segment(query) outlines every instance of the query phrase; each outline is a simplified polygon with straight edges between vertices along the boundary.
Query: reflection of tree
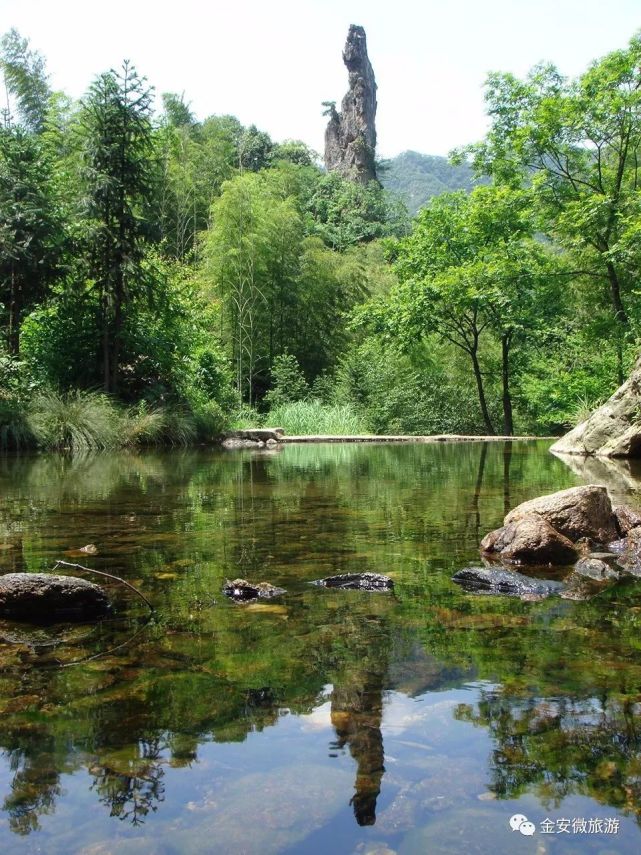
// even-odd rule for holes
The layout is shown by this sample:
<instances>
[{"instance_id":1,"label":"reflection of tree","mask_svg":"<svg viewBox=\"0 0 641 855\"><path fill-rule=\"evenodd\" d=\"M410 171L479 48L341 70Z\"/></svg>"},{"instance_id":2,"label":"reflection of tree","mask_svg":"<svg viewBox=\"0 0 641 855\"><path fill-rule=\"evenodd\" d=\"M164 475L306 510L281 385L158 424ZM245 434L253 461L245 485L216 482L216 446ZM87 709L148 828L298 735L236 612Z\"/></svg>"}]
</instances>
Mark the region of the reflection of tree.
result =
<instances>
[{"instance_id":1,"label":"reflection of tree","mask_svg":"<svg viewBox=\"0 0 641 855\"><path fill-rule=\"evenodd\" d=\"M139 742L140 755L135 762L135 771L130 774L125 774L111 769L107 766L100 768L93 767L91 770L95 780L92 786L100 795L100 801L110 808L110 815L124 821L128 821L135 826L144 823L144 818L151 811L156 812L158 803L164 801L164 771L162 767L161 747L158 739Z\"/></svg>"},{"instance_id":2,"label":"reflection of tree","mask_svg":"<svg viewBox=\"0 0 641 855\"><path fill-rule=\"evenodd\" d=\"M506 516L511 509L510 471L511 467L513 444L511 441L505 441L503 448L503 490L504 502L503 509Z\"/></svg>"},{"instance_id":3,"label":"reflection of tree","mask_svg":"<svg viewBox=\"0 0 641 855\"><path fill-rule=\"evenodd\" d=\"M16 733L15 738L19 746L7 752L11 770L14 774L11 784L11 791L4 801L3 809L9 814L9 826L16 834L25 835L39 828L39 816L50 813L54 810L56 798L61 794L58 767L56 763L51 739L47 739L35 746L31 740L24 740Z\"/></svg>"},{"instance_id":4,"label":"reflection of tree","mask_svg":"<svg viewBox=\"0 0 641 855\"><path fill-rule=\"evenodd\" d=\"M592 698L581 700L559 697L548 700L537 697L514 698L501 691L483 691L476 706L460 705L455 717L488 728L495 744L490 760L492 790L502 797L515 798L534 786L545 803L557 806L567 794L578 793L635 814L641 824L641 711L637 703L613 697Z\"/></svg>"},{"instance_id":5,"label":"reflection of tree","mask_svg":"<svg viewBox=\"0 0 641 855\"><path fill-rule=\"evenodd\" d=\"M476 480L472 497L471 506L473 517L473 523L474 535L478 540L481 529L480 498L482 493L488 446L488 443L481 443Z\"/></svg>"}]
</instances>

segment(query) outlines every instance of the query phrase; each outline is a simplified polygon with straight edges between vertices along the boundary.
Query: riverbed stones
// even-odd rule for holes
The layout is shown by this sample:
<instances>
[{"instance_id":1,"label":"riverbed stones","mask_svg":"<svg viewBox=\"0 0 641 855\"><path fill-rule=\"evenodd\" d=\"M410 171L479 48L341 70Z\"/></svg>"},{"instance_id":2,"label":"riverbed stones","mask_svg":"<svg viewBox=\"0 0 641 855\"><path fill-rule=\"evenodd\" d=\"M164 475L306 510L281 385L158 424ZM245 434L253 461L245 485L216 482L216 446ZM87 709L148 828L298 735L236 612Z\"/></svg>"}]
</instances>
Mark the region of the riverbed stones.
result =
<instances>
[{"instance_id":1,"label":"riverbed stones","mask_svg":"<svg viewBox=\"0 0 641 855\"><path fill-rule=\"evenodd\" d=\"M506 561L527 564L569 564L577 559L578 553L571 541L560 533L541 516L535 513L527 513L508 522L502 527L489 533L481 542L481 551L486 554L498 557Z\"/></svg>"},{"instance_id":2,"label":"riverbed stones","mask_svg":"<svg viewBox=\"0 0 641 855\"><path fill-rule=\"evenodd\" d=\"M41 624L59 621L87 621L106 615L110 610L110 602L104 590L98 585L76 577L38 573L11 573L0 576L0 615L11 619Z\"/></svg>"},{"instance_id":3,"label":"riverbed stones","mask_svg":"<svg viewBox=\"0 0 641 855\"><path fill-rule=\"evenodd\" d=\"M238 578L234 580L227 580L223 586L222 590L225 595L238 602L250 602L260 599L270 599L285 594L286 590L275 586L267 582L262 582L252 583L244 579Z\"/></svg>"},{"instance_id":4,"label":"riverbed stones","mask_svg":"<svg viewBox=\"0 0 641 855\"><path fill-rule=\"evenodd\" d=\"M325 578L313 581L312 584L328 588L355 590L375 591L392 590L394 585L393 580L385 575L371 572L365 572L361 573L354 573L340 574Z\"/></svg>"},{"instance_id":5,"label":"riverbed stones","mask_svg":"<svg viewBox=\"0 0 641 855\"><path fill-rule=\"evenodd\" d=\"M573 542L585 537L600 543L608 543L618 537L617 518L613 512L611 502L605 486L587 485L564 490L527 501L517 506L505 517L504 524L507 525L533 513L542 517L558 532Z\"/></svg>"},{"instance_id":6,"label":"riverbed stones","mask_svg":"<svg viewBox=\"0 0 641 855\"><path fill-rule=\"evenodd\" d=\"M534 595L538 598L560 593L564 588L564 584L558 581L533 578L514 571L501 568L489 567L468 567L460 570L453 576L453 581L468 591L472 592L496 594L525 597Z\"/></svg>"}]
</instances>

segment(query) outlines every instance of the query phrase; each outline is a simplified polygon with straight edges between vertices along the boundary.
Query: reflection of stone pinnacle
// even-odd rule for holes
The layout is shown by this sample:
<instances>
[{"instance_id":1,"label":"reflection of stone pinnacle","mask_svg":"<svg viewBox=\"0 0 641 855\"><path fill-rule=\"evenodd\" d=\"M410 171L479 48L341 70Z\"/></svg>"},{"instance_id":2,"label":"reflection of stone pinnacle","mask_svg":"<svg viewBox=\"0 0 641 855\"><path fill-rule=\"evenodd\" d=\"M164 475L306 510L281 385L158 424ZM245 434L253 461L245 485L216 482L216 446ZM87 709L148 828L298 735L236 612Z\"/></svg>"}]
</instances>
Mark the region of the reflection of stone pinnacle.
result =
<instances>
[{"instance_id":1,"label":"reflection of stone pinnacle","mask_svg":"<svg viewBox=\"0 0 641 855\"><path fill-rule=\"evenodd\" d=\"M383 675L377 672L356 673L344 686L335 686L331 698L331 720L338 737L332 747L341 748L348 744L351 755L357 763L354 795L350 801L357 823L361 826L375 825L376 819L376 805L384 772L384 752L381 728Z\"/></svg>"}]
</instances>

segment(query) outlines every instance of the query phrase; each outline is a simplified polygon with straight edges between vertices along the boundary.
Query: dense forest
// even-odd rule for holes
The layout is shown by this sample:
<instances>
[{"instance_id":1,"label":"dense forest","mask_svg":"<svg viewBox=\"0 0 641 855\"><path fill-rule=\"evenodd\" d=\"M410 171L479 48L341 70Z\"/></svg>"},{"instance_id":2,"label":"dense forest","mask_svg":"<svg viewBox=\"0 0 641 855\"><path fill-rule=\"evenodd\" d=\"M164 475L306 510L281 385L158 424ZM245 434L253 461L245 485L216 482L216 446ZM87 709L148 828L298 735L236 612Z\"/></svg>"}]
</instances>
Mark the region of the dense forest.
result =
<instances>
[{"instance_id":1,"label":"dense forest","mask_svg":"<svg viewBox=\"0 0 641 855\"><path fill-rule=\"evenodd\" d=\"M129 61L96 77L79 103L50 88L45 59L14 29L2 38L0 57L7 95L0 130L0 441L2 447L84 448L212 440L228 427L278 423L291 433L560 433L615 390L637 355L641 309L638 272L641 260L641 36L595 63L578 79L565 79L553 65L539 65L524 79L493 72L485 85L490 128L485 140L453 153L450 173L441 169L437 196L390 166L391 178L363 186L322 170L317 154L299 141L274 142L266 132L223 114L198 120L184 95L164 92L157 112L152 88ZM412 218L401 198L419 198L431 200ZM413 156L410 166L425 179L424 165Z\"/></svg>"},{"instance_id":2,"label":"dense forest","mask_svg":"<svg viewBox=\"0 0 641 855\"><path fill-rule=\"evenodd\" d=\"M486 183L486 179L476 177L470 164L466 163L453 164L449 159L441 156L431 156L408 150L388 160L380 162L379 167L380 180L384 188L399 196L406 206L409 213L413 216L432 198L447 192L462 190L471 191L478 183Z\"/></svg>"}]
</instances>

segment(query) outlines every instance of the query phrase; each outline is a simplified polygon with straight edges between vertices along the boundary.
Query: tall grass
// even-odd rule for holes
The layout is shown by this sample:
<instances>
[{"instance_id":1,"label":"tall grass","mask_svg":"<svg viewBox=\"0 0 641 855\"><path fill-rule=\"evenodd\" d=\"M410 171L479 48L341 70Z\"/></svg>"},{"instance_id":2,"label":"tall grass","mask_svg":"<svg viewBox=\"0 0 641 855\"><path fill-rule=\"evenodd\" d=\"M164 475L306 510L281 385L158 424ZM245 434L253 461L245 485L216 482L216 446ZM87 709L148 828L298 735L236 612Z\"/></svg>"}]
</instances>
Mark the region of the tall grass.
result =
<instances>
[{"instance_id":1,"label":"tall grass","mask_svg":"<svg viewBox=\"0 0 641 855\"><path fill-rule=\"evenodd\" d=\"M78 390L65 395L52 391L39 393L28 405L26 419L38 446L48 450L67 450L75 453L114 448L121 444L121 415L110 399L103 394Z\"/></svg>"},{"instance_id":2,"label":"tall grass","mask_svg":"<svg viewBox=\"0 0 641 855\"><path fill-rule=\"evenodd\" d=\"M368 429L367 423L351 404L338 404L328 405L316 400L285 403L273 408L269 413L266 420L266 425L282 427L287 435L310 435L317 434L340 435L353 435L367 433Z\"/></svg>"}]
</instances>

